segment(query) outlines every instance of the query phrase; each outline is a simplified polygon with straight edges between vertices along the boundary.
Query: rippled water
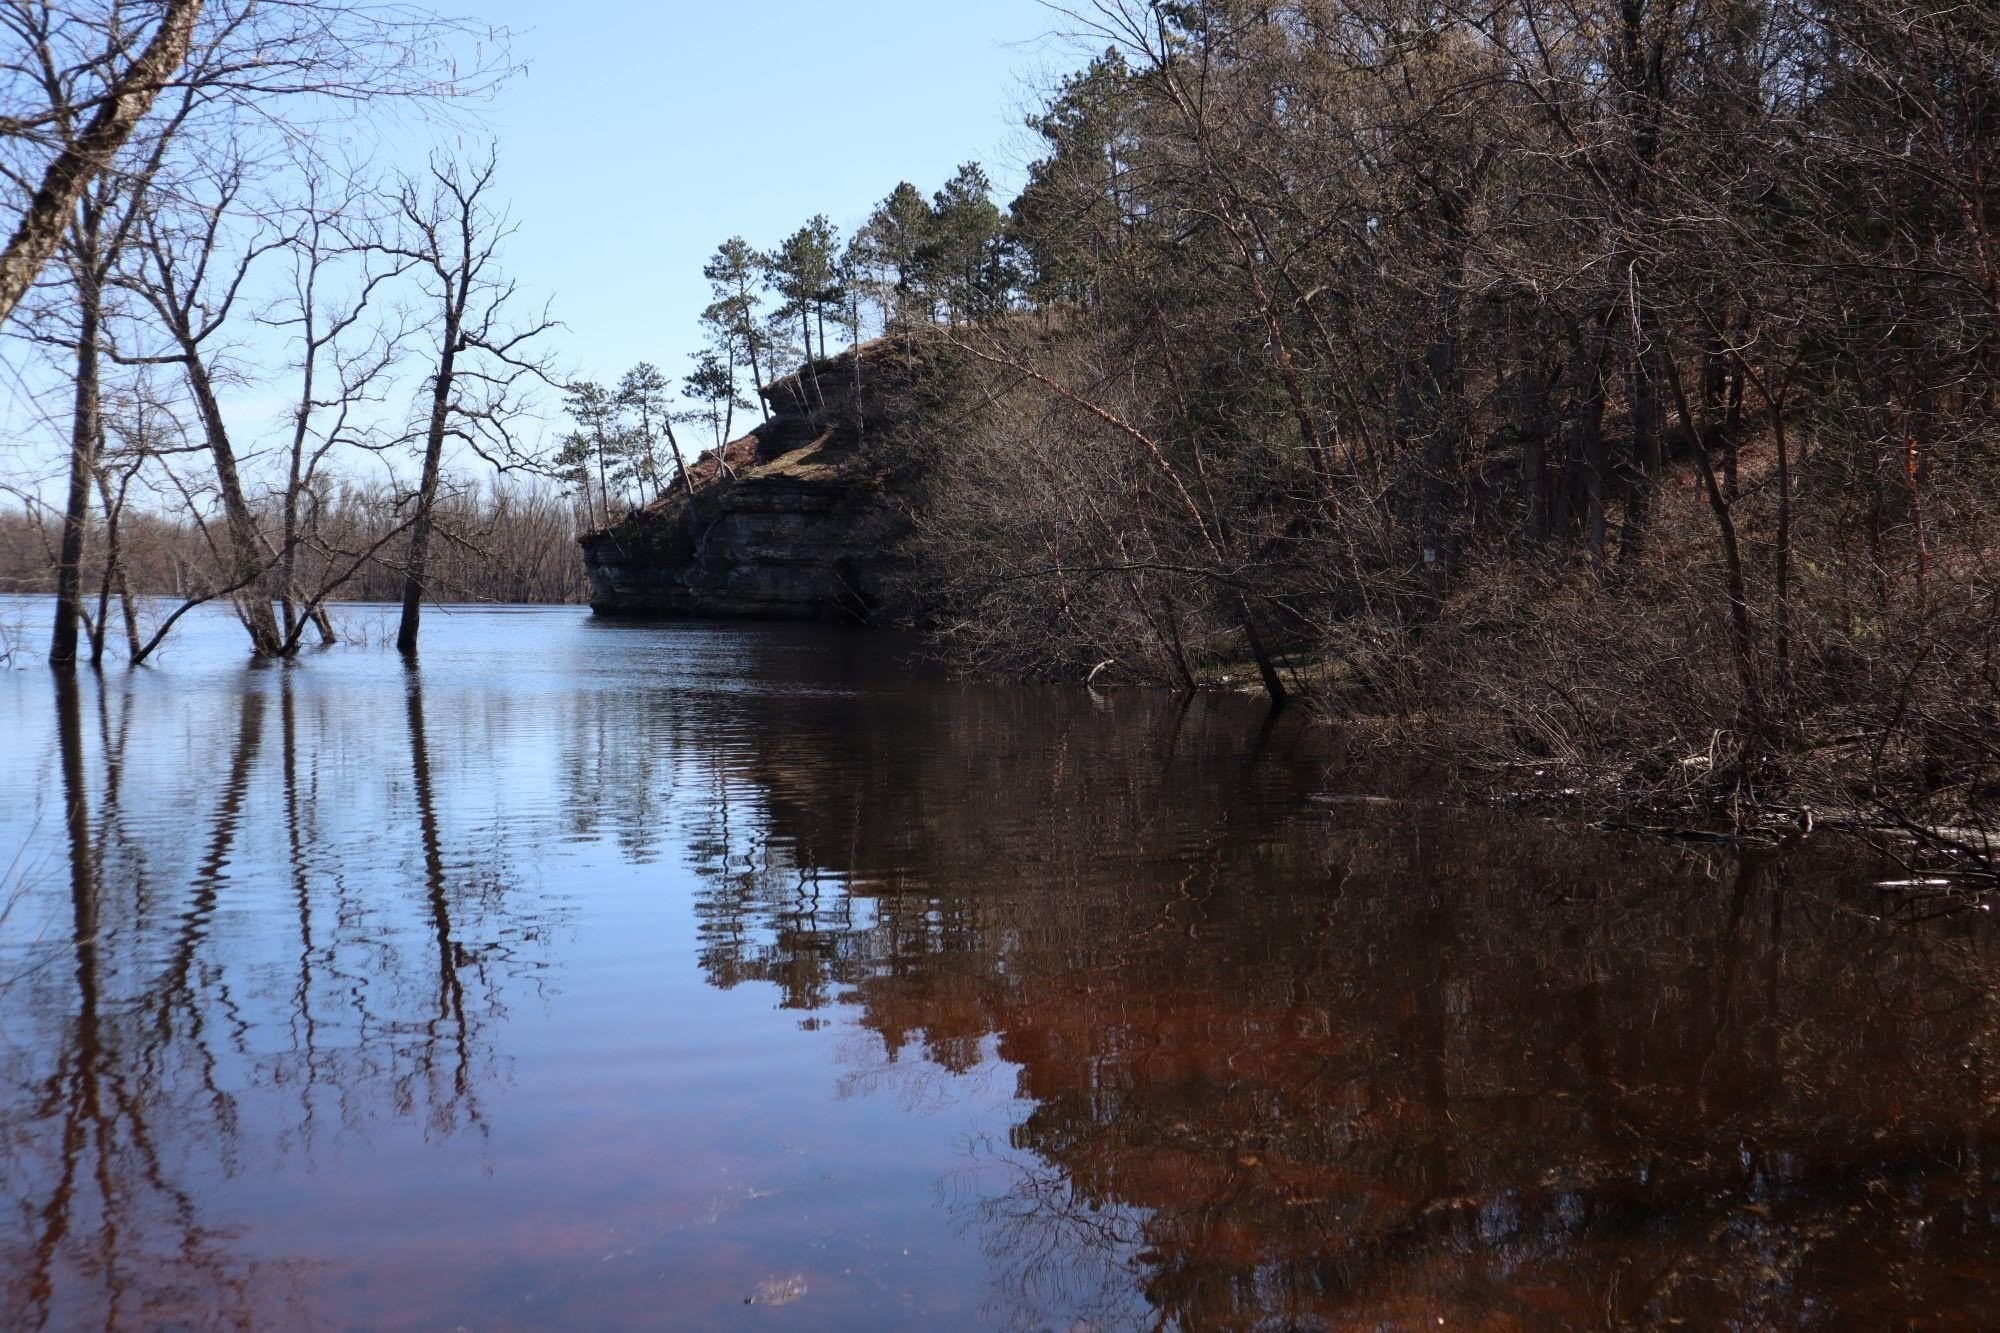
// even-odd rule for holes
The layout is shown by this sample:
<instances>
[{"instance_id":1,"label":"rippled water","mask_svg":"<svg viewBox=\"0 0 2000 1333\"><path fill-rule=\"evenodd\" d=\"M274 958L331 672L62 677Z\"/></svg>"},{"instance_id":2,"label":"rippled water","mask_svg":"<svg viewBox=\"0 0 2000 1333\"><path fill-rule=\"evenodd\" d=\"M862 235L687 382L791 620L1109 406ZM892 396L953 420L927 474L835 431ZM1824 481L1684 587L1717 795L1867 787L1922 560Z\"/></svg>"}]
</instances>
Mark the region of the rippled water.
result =
<instances>
[{"instance_id":1,"label":"rippled water","mask_svg":"<svg viewBox=\"0 0 2000 1333\"><path fill-rule=\"evenodd\" d=\"M905 664L902 641L821 629L605 625L566 609L436 614L418 672L367 644L251 670L222 618L195 619L159 668L62 689L37 665L0 673L0 1326L121 1327L1544 1327L1666 1322L1776 1326L1987 1325L2000 1277L2000 1029L1990 917L1888 895L1852 849L1682 849L1444 804L1358 776L1324 737L1251 701L969 686ZM373 612L348 622L379 643Z\"/></svg>"}]
</instances>

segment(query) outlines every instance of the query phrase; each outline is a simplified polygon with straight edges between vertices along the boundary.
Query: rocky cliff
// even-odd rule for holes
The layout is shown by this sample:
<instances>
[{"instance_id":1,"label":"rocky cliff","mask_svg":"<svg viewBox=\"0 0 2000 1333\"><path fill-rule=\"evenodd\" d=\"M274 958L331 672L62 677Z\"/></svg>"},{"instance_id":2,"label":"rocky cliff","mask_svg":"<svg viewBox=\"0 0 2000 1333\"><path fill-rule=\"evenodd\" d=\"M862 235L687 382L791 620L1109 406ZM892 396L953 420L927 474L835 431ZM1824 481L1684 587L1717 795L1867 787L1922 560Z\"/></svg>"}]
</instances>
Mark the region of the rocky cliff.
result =
<instances>
[{"instance_id":1,"label":"rocky cliff","mask_svg":"<svg viewBox=\"0 0 2000 1333\"><path fill-rule=\"evenodd\" d=\"M659 500L581 539L592 588L591 604L598 614L771 619L837 619L879 622L906 621L920 612L904 553L912 496L923 475L921 421L934 420L951 380L936 340L900 336L815 362L763 389L770 419L717 455L712 449L688 467L690 486L678 485Z\"/></svg>"}]
</instances>

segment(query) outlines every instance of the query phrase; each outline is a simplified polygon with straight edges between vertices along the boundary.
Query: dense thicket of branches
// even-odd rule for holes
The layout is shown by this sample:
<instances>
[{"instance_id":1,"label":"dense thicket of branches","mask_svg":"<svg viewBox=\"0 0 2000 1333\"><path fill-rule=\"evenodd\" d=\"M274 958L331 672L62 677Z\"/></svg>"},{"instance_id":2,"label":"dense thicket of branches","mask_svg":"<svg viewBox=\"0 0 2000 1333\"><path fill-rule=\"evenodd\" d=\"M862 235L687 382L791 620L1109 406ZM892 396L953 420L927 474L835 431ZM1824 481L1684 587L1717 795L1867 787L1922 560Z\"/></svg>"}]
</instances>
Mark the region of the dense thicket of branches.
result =
<instances>
[{"instance_id":1,"label":"dense thicket of branches","mask_svg":"<svg viewBox=\"0 0 2000 1333\"><path fill-rule=\"evenodd\" d=\"M1102 0L1083 16L1110 46L1034 120L1046 147L1007 225L1019 313L947 332L1008 392L980 435L943 451L926 552L949 593L948 641L1003 668L1190 682L1259 658L1274 695L1297 684L1282 658L1304 649L1361 699L1469 719L1457 737L1510 761L1623 760L1623 779L1744 791L1802 752L1795 774L1838 760L1876 789L1990 797L2000 773L1993 551L1996 320L2000 320L2000 12L1988 6L1584 0L1434 5L1395 0Z\"/></svg>"}]
</instances>

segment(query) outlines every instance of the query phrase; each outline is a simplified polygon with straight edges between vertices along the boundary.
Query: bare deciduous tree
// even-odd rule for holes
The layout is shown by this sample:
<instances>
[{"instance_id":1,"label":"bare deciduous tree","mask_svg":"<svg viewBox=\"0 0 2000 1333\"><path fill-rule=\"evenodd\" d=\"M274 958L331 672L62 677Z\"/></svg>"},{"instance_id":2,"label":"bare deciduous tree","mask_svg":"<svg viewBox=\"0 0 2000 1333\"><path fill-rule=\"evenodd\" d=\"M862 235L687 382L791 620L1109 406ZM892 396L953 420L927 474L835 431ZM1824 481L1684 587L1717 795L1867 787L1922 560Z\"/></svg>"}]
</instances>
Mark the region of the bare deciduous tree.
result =
<instances>
[{"instance_id":1,"label":"bare deciduous tree","mask_svg":"<svg viewBox=\"0 0 2000 1333\"><path fill-rule=\"evenodd\" d=\"M435 156L424 179L405 178L396 191L394 205L402 235L382 246L384 253L410 266L423 283L433 344L426 412L420 433L421 471L414 495L397 637L398 650L407 655L416 653L446 445L454 441L504 470L525 461L513 433L523 387L549 380L547 365L536 354L534 342L556 326L546 311L518 320L519 289L499 268L499 250L513 229L490 199L498 162L491 152L473 163Z\"/></svg>"}]
</instances>

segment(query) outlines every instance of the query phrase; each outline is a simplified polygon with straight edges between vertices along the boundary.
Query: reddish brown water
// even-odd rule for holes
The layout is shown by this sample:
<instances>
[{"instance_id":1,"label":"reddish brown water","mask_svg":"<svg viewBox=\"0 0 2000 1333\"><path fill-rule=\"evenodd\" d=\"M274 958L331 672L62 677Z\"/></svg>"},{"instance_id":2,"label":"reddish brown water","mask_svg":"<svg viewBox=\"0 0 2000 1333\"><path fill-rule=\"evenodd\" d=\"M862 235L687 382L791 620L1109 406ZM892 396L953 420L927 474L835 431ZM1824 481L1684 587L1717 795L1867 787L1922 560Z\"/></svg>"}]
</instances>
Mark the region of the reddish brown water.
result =
<instances>
[{"instance_id":1,"label":"reddish brown water","mask_svg":"<svg viewBox=\"0 0 2000 1333\"><path fill-rule=\"evenodd\" d=\"M60 692L39 666L0 674L0 1089L0 1327L1525 1328L1671 1322L1744 1327L1988 1327L2000 1283L2000 965L1984 911L1937 917L1873 886L1894 874L1837 845L1784 851L1674 848L1357 784L1318 736L1247 701L965 686L898 665L896 641L819 631L598 626L567 610L439 615L416 675L378 648L341 648L288 669L246 670L226 624L201 622L159 669Z\"/></svg>"}]
</instances>

